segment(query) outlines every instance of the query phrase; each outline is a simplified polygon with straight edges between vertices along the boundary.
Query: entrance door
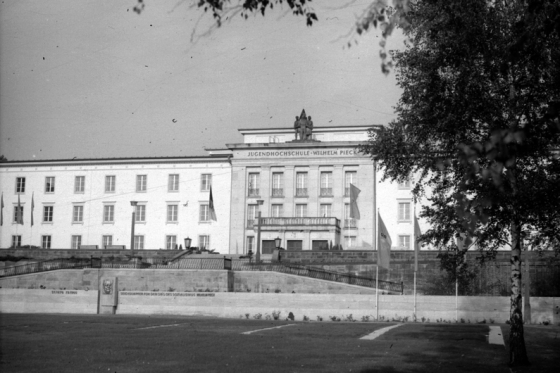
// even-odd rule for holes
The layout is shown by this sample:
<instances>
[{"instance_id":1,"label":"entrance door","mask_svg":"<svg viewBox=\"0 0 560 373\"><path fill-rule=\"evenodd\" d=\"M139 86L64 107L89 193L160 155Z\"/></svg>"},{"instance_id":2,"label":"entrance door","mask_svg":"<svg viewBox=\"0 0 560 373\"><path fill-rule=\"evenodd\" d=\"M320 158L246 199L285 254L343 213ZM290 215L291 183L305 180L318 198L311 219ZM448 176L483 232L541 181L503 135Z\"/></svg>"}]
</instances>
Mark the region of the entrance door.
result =
<instances>
[{"instance_id":1,"label":"entrance door","mask_svg":"<svg viewBox=\"0 0 560 373\"><path fill-rule=\"evenodd\" d=\"M312 243L312 250L328 250L328 240L313 240Z\"/></svg>"},{"instance_id":2,"label":"entrance door","mask_svg":"<svg viewBox=\"0 0 560 373\"><path fill-rule=\"evenodd\" d=\"M301 251L302 249L302 240L288 240L287 243L287 250L292 251Z\"/></svg>"},{"instance_id":3,"label":"entrance door","mask_svg":"<svg viewBox=\"0 0 560 373\"><path fill-rule=\"evenodd\" d=\"M275 248L275 240L262 240L262 254L272 254Z\"/></svg>"}]
</instances>

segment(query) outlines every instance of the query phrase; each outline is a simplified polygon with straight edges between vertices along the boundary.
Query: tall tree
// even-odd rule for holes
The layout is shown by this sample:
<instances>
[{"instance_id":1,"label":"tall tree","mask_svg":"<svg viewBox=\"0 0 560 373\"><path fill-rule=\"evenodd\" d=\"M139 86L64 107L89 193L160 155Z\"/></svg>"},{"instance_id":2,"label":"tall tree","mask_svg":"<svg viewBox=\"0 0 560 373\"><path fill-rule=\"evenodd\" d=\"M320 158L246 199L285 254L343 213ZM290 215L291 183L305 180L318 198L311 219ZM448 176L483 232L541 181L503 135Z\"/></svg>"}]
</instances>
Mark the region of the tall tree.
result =
<instances>
[{"instance_id":1,"label":"tall tree","mask_svg":"<svg viewBox=\"0 0 560 373\"><path fill-rule=\"evenodd\" d=\"M379 133L370 132L370 140L361 150L376 159L386 178L402 181L414 173L419 178L413 191L416 197L425 197L430 202L420 211L433 227L421 236L421 241L452 250L460 258L470 245L481 251L480 259L491 258L497 249L506 246L511 248L510 364L527 364L528 360L523 333L520 282L521 278L520 261L522 241L530 237L535 245L545 246L558 240L560 233L560 161L558 154L560 143L560 126L558 112L560 97L560 7L558 1L488 0L425 0L412 2L407 17L410 26L406 31L408 38L406 49L395 53L394 58L398 83L404 90L396 109L398 118Z\"/></svg>"}]
</instances>

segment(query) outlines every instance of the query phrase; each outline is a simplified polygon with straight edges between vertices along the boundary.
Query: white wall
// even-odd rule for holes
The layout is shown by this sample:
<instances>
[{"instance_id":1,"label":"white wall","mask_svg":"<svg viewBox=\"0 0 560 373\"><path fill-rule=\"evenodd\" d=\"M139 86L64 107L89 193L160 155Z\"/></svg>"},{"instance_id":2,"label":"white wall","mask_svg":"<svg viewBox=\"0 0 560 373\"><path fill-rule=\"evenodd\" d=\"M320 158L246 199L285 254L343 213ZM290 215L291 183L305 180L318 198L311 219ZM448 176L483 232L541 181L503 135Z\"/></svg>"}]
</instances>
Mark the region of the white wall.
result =
<instances>
[{"instance_id":1,"label":"white wall","mask_svg":"<svg viewBox=\"0 0 560 373\"><path fill-rule=\"evenodd\" d=\"M12 235L22 235L22 244L41 246L41 235L52 235L52 248L71 248L71 235L82 235L82 245L102 245L102 235L113 235L113 245L124 245L130 249L130 237L132 208L129 201L135 200L146 204L146 223L135 223L135 235L145 235L145 249L165 248L166 235L177 235L178 244L183 244L183 239L188 236L193 239L192 246L198 246L198 235L210 235L210 247L224 253L228 252L228 237L230 214L231 167L225 159L213 160L206 158L202 160L179 160L171 163L148 161L136 162L84 162L76 166L70 161L63 165L59 162L24 165L20 167L0 167L0 184L5 206L3 210L4 224L1 228L0 246L5 248L11 245ZM201 190L201 174L212 174L212 187L217 220L205 223L199 222L199 205L209 201L209 192ZM21 203L24 207L24 225L13 224L13 211L18 199L15 189L16 177L26 177L25 193L20 195ZM115 205L115 223L103 223L103 206L108 203ZM167 206L170 202L179 206L178 223L167 223ZM77 224L72 222L73 207L77 204L84 204L83 223ZM168 174L179 174L179 192L168 192ZM114 193L104 192L106 175L116 175L116 188ZM147 175L147 192L136 192L136 175ZM85 193L74 193L74 176L85 176ZM53 223L43 222L43 206L48 204L54 206ZM55 176L55 193L45 193L45 177ZM32 194L34 201L34 227L30 226L30 218Z\"/></svg>"}]
</instances>

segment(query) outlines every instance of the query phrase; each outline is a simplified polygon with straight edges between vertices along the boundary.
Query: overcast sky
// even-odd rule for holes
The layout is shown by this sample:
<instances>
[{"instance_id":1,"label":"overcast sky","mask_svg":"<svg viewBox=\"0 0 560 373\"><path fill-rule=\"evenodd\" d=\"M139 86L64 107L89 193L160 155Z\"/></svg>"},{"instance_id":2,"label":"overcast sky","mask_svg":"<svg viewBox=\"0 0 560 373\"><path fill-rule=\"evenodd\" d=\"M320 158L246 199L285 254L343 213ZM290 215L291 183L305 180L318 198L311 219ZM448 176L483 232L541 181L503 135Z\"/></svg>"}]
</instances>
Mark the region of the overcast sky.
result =
<instances>
[{"instance_id":1,"label":"overcast sky","mask_svg":"<svg viewBox=\"0 0 560 373\"><path fill-rule=\"evenodd\" d=\"M356 47L343 49L355 19L370 1L351 1L341 8L343 1L316 1L312 4L320 20L310 28L306 27L304 18L287 14L288 7L244 20L237 18L207 35L201 35L213 24L211 17L192 7L192 1L170 0L146 1L146 7L141 16L132 11L137 0L3 0L0 6L0 153L12 160L205 155L204 148L223 148L226 143L242 142L238 128L269 128L292 127L295 118L304 107L316 126L386 124L395 117L393 108L401 94L393 74L386 76L381 74L377 31L361 37ZM399 37L390 39L390 49L403 47ZM191 41L193 31L198 37Z\"/></svg>"}]
</instances>

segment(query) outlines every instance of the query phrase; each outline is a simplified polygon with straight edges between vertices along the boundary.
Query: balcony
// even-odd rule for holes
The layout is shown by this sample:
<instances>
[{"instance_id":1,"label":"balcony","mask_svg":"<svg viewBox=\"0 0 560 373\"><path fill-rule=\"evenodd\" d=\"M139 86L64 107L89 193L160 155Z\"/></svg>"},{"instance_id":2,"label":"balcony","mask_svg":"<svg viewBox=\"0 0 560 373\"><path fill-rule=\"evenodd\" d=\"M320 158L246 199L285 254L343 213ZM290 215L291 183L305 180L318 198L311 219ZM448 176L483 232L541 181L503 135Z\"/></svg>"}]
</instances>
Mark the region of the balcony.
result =
<instances>
[{"instance_id":1,"label":"balcony","mask_svg":"<svg viewBox=\"0 0 560 373\"><path fill-rule=\"evenodd\" d=\"M296 197L308 197L308 189L306 188L296 188Z\"/></svg>"},{"instance_id":2,"label":"balcony","mask_svg":"<svg viewBox=\"0 0 560 373\"><path fill-rule=\"evenodd\" d=\"M353 229L357 228L357 223L356 219L344 219L344 228L347 229Z\"/></svg>"},{"instance_id":3,"label":"balcony","mask_svg":"<svg viewBox=\"0 0 560 373\"><path fill-rule=\"evenodd\" d=\"M308 229L313 231L322 230L320 231L329 230L335 230L336 232L340 232L340 220L334 217L292 217L286 218L270 217L260 219L262 230L274 231L282 228L285 230L297 230Z\"/></svg>"},{"instance_id":4,"label":"balcony","mask_svg":"<svg viewBox=\"0 0 560 373\"><path fill-rule=\"evenodd\" d=\"M258 197L260 196L258 188L249 188L248 191L248 197Z\"/></svg>"},{"instance_id":5,"label":"balcony","mask_svg":"<svg viewBox=\"0 0 560 373\"><path fill-rule=\"evenodd\" d=\"M331 188L320 188L320 196L323 197L332 197L333 195L333 189Z\"/></svg>"},{"instance_id":6,"label":"balcony","mask_svg":"<svg viewBox=\"0 0 560 373\"><path fill-rule=\"evenodd\" d=\"M284 197L283 188L273 188L272 191L272 197Z\"/></svg>"}]
</instances>

